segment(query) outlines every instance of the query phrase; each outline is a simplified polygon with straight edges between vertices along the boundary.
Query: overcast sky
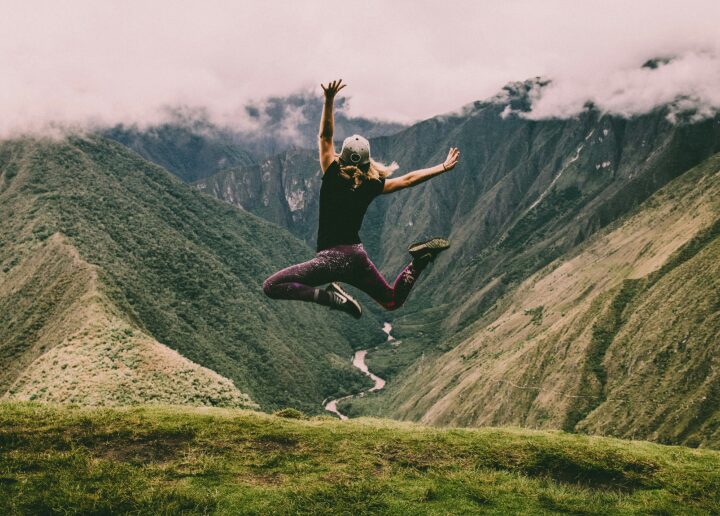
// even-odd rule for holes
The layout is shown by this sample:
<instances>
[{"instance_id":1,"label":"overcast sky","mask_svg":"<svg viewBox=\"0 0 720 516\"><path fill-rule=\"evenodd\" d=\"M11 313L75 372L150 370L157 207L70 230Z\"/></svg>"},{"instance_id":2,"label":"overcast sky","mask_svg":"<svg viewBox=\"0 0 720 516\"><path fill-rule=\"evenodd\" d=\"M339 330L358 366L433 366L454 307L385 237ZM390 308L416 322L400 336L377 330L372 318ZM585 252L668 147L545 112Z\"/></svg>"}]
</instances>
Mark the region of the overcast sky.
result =
<instances>
[{"instance_id":1,"label":"overcast sky","mask_svg":"<svg viewBox=\"0 0 720 516\"><path fill-rule=\"evenodd\" d=\"M632 115L683 95L696 107L709 112L720 106L720 1L561 0L373 1L155 1L56 1L0 0L0 134L44 126L49 122L76 123L156 122L166 106L206 107L217 121L242 125L242 106L249 101L306 90L321 94L319 83L340 77L349 85L341 92L350 98L350 114L408 122L455 110L470 102L492 96L507 82L540 75L553 79L553 83L534 104L533 117L572 116L590 99L605 110ZM676 56L675 62L654 72L639 67L652 56Z\"/></svg>"}]
</instances>

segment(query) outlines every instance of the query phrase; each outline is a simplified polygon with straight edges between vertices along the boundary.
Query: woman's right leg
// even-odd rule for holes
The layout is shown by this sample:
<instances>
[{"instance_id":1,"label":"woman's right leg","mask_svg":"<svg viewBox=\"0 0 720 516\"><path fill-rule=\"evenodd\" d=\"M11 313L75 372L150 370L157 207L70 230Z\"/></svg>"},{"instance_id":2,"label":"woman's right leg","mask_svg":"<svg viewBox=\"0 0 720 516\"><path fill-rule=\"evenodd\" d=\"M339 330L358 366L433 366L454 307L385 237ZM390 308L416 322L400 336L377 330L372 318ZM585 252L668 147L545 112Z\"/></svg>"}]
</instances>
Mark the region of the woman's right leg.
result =
<instances>
[{"instance_id":1,"label":"woman's right leg","mask_svg":"<svg viewBox=\"0 0 720 516\"><path fill-rule=\"evenodd\" d=\"M327 305L328 301L327 293L316 287L330 282L334 280L337 273L325 254L321 252L312 259L302 263L293 265L279 271L267 278L263 284L263 289L266 295L274 299L298 300L316 302Z\"/></svg>"}]
</instances>

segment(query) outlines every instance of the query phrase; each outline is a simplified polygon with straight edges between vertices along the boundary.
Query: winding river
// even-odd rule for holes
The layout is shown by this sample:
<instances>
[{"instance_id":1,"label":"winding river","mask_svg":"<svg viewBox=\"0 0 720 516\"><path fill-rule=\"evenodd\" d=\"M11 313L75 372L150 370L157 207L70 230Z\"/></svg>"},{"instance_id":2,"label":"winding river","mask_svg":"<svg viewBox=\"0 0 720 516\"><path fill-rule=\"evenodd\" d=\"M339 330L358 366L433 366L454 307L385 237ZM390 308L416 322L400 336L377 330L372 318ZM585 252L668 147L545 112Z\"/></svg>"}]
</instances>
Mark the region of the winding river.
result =
<instances>
[{"instance_id":1,"label":"winding river","mask_svg":"<svg viewBox=\"0 0 720 516\"><path fill-rule=\"evenodd\" d=\"M338 416L342 420L346 420L349 418L337 409L337 404L342 401L365 393L377 391L383 388L386 384L385 380L370 372L365 361L366 355L370 349L355 351L352 361L352 365L371 378L374 383L373 387L358 393L331 400L324 404L324 409ZM392 327L391 323L385 322L382 329L388 336L387 341L395 341L394 337L390 334Z\"/></svg>"}]
</instances>

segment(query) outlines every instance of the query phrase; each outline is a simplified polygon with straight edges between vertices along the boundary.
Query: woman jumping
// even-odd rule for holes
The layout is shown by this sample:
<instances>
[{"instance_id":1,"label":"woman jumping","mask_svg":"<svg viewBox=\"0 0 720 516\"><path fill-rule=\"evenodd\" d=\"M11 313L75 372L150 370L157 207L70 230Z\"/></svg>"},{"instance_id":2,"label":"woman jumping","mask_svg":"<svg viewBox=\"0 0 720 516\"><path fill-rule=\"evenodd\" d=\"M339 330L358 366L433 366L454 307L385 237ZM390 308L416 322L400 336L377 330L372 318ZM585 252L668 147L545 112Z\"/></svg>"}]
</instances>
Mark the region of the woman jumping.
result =
<instances>
[{"instance_id":1,"label":"woman jumping","mask_svg":"<svg viewBox=\"0 0 720 516\"><path fill-rule=\"evenodd\" d=\"M371 158L369 142L361 136L353 135L344 140L340 154L335 153L333 141L333 107L335 95L346 86L339 80L322 87L325 99L320 128L319 143L320 164L323 172L320 199L319 225L317 239L317 253L313 259L284 269L267 278L263 285L264 292L271 298L310 301L346 312L359 319L362 312L360 304L339 286L338 282L347 283L367 293L387 310L394 310L402 306L422 270L441 252L449 247L449 242L442 238L435 238L408 246L413 259L398 276L391 288L369 258L359 238L359 231L368 206L377 195L395 192L418 184L455 167L459 158L459 149L451 148L444 163L430 168L414 171L395 179L385 179L399 166L395 163L387 167ZM325 289L317 288L327 283L331 284Z\"/></svg>"}]
</instances>

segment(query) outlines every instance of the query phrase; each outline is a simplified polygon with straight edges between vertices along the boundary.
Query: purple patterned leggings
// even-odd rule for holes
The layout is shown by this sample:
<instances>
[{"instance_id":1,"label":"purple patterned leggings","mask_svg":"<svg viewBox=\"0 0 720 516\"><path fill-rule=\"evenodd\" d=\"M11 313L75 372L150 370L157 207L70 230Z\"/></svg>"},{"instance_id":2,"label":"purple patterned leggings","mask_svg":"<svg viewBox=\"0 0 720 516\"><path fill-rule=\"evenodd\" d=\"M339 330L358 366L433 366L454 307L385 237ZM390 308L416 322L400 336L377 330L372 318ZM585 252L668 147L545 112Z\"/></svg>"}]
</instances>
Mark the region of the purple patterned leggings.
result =
<instances>
[{"instance_id":1,"label":"purple patterned leggings","mask_svg":"<svg viewBox=\"0 0 720 516\"><path fill-rule=\"evenodd\" d=\"M263 290L270 298L310 301L316 300L316 287L335 281L349 284L367 293L387 310L394 310L402 306L421 271L410 262L397 277L392 288L386 281L369 258L362 244L335 246L318 252L311 260L285 268L264 280Z\"/></svg>"}]
</instances>

